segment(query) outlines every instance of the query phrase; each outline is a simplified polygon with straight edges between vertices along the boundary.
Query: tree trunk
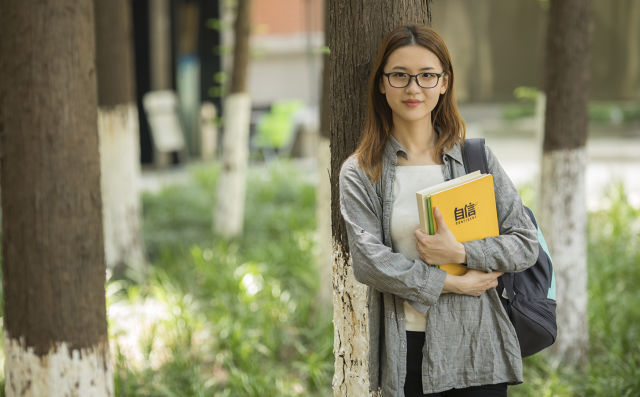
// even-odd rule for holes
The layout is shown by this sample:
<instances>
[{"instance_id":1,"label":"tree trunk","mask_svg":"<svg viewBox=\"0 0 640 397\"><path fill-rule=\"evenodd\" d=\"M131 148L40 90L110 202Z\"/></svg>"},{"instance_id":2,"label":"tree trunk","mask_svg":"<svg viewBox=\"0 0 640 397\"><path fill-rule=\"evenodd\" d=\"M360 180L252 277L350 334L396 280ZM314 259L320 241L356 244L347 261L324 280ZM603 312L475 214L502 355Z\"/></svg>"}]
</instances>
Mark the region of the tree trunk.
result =
<instances>
[{"instance_id":1,"label":"tree trunk","mask_svg":"<svg viewBox=\"0 0 640 397\"><path fill-rule=\"evenodd\" d=\"M94 0L96 23L96 53L98 88L98 125L100 148L105 254L107 267L119 273L129 267L139 274L144 271L144 255L141 231L141 205L139 191L140 168L137 106L134 97L134 82L131 15L128 0Z\"/></svg>"},{"instance_id":2,"label":"tree trunk","mask_svg":"<svg viewBox=\"0 0 640 397\"><path fill-rule=\"evenodd\" d=\"M541 227L548 239L557 279L558 291L557 297L558 339L552 351L557 360L572 363L585 359L588 345L587 298L585 171L587 163L586 147L588 116L589 46L590 5L588 0L552 0L550 4L546 59L546 89L547 101L541 177Z\"/></svg>"},{"instance_id":3,"label":"tree trunk","mask_svg":"<svg viewBox=\"0 0 640 397\"><path fill-rule=\"evenodd\" d=\"M318 293L318 300L321 306L331 308L333 292L331 278L331 273L333 258L332 252L333 250L331 234L331 185L329 176L331 167L329 116L328 108L330 104L329 91L329 82L331 77L329 73L329 55L324 53L322 59L322 75L319 120L319 131L316 142L316 156L318 172L318 183L316 191L316 217L317 221L316 256L316 265L319 273L320 287ZM328 46L327 27L329 23L328 12L328 1L323 4L324 18L324 45Z\"/></svg>"},{"instance_id":4,"label":"tree trunk","mask_svg":"<svg viewBox=\"0 0 640 397\"><path fill-rule=\"evenodd\" d=\"M493 97L493 89L494 85L493 76L493 58L490 33L492 11L491 4L491 0L480 1L476 0L466 4L473 16L470 20L473 31L471 42L474 64L471 69L471 76L470 80L473 99L477 101L490 101Z\"/></svg>"},{"instance_id":5,"label":"tree trunk","mask_svg":"<svg viewBox=\"0 0 640 397\"><path fill-rule=\"evenodd\" d=\"M152 91L169 90L172 88L171 75L171 37L170 14L170 0L153 0L149 1L150 57L152 66L150 70L151 78L151 87Z\"/></svg>"},{"instance_id":6,"label":"tree trunk","mask_svg":"<svg viewBox=\"0 0 640 397\"><path fill-rule=\"evenodd\" d=\"M625 53L627 61L624 63L625 67L625 72L622 80L623 84L621 88L621 92L625 97L630 98L637 97L640 90L640 78L638 75L638 69L640 69L640 49L638 43L638 37L640 37L640 3L636 0L631 0L625 3L626 19L624 38L623 42L626 43Z\"/></svg>"},{"instance_id":7,"label":"tree trunk","mask_svg":"<svg viewBox=\"0 0 640 397\"><path fill-rule=\"evenodd\" d=\"M330 50L328 63L329 87L328 128L331 133L331 189L332 227L334 260L333 266L334 314L334 345L335 367L333 386L334 396L364 396L369 394L368 364L369 338L367 306L367 294L365 286L355 281L349 259L346 233L339 208L338 176L341 164L356 148L363 127L366 112L368 75L380 44L385 35L398 26L411 23L430 24L429 1L392 0L376 1L354 0L347 2L336 0L328 0L327 42Z\"/></svg>"},{"instance_id":8,"label":"tree trunk","mask_svg":"<svg viewBox=\"0 0 640 397\"><path fill-rule=\"evenodd\" d=\"M5 313L5 375L7 396L113 396L113 387L109 356L105 302L105 268L102 224L97 122L97 101L95 67L94 14L92 0L21 1L0 0L0 130L2 198L2 261Z\"/></svg>"},{"instance_id":9,"label":"tree trunk","mask_svg":"<svg viewBox=\"0 0 640 397\"><path fill-rule=\"evenodd\" d=\"M237 0L236 17L234 25L234 54L230 90L230 94L237 93L246 92L248 70L250 50L249 46L251 15L251 0Z\"/></svg>"},{"instance_id":10,"label":"tree trunk","mask_svg":"<svg viewBox=\"0 0 640 397\"><path fill-rule=\"evenodd\" d=\"M248 147L251 110L250 95L246 92L248 63L249 59L250 18L251 0L238 0L234 28L235 42L230 93L225 100L223 121L224 129L222 148L222 173L218 184L216 206L214 213L214 230L216 234L229 238L237 237L242 234L243 226L246 183L246 172L248 164Z\"/></svg>"}]
</instances>

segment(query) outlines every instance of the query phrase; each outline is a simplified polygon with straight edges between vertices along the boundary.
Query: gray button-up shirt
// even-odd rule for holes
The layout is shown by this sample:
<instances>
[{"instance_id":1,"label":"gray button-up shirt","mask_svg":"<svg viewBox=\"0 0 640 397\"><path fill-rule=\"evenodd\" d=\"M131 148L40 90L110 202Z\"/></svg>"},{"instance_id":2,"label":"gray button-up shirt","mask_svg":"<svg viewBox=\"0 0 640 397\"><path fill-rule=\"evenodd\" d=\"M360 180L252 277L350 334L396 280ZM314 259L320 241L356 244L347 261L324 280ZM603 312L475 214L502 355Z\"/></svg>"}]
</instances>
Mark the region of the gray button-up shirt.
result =
<instances>
[{"instance_id":1,"label":"gray button-up shirt","mask_svg":"<svg viewBox=\"0 0 640 397\"><path fill-rule=\"evenodd\" d=\"M501 304L495 289L488 290L479 297L453 294L442 294L446 273L419 260L410 260L394 251L390 231L393 185L398 154L407 158L406 152L392 136L384 147L382 176L372 184L353 154L343 164L340 175L340 204L347 231L354 275L358 281L369 286L369 320L370 342L369 371L371 390L381 389L383 396L402 397L406 370L406 351L407 347L403 301L407 301L420 312L427 314L422 369L423 393L430 393L485 384L509 383L513 384L522 382L522 364L519 346L515 331ZM464 243L469 268L487 271L519 272L534 264L538 254L537 234L534 226L524 211L519 193L487 146L488 168L493 175L500 232L500 236ZM460 145L456 144L442 159L444 179L448 180L465 174Z\"/></svg>"}]
</instances>

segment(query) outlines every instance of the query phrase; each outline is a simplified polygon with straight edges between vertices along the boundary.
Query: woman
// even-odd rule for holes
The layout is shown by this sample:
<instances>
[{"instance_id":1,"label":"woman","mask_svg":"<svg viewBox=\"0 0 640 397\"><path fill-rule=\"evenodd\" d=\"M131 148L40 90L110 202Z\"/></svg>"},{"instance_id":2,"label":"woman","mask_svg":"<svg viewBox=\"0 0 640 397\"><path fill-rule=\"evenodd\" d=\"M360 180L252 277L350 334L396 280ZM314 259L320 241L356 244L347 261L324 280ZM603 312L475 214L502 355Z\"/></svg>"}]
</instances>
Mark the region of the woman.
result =
<instances>
[{"instance_id":1,"label":"woman","mask_svg":"<svg viewBox=\"0 0 640 397\"><path fill-rule=\"evenodd\" d=\"M506 396L507 384L522 383L522 365L517 337L496 293L497 277L504 272L518 272L534 264L538 254L536 231L524 211L519 194L489 149L487 155L490 170L493 175L501 236L459 244L448 230L437 210L438 233L430 236L420 230L415 195L416 190L466 174L460 149L465 137L464 123L458 112L454 95L454 73L449 53L443 40L435 31L425 26L416 25L398 28L389 34L380 49L369 80L368 116L360 145L354 154L345 161L340 172L340 203L347 230L354 273L357 280L369 286L370 346L370 382L372 390L380 388L384 396ZM447 263L463 263L469 270L464 276L453 276L434 266Z\"/></svg>"}]
</instances>

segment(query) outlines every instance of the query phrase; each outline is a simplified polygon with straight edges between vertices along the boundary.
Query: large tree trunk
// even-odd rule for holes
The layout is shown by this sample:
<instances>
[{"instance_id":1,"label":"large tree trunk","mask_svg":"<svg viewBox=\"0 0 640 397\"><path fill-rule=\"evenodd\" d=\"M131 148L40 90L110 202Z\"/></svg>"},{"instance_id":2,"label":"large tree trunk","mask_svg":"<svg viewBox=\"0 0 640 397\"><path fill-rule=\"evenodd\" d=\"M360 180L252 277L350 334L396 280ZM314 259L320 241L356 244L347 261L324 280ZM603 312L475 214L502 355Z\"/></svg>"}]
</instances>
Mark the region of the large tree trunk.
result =
<instances>
[{"instance_id":1,"label":"large tree trunk","mask_svg":"<svg viewBox=\"0 0 640 397\"><path fill-rule=\"evenodd\" d=\"M110 368L105 303L105 269L102 224L97 122L97 101L95 68L94 13L92 0L21 1L0 0L0 116L2 203L2 261L5 316L6 396L113 396L112 372Z\"/></svg>"},{"instance_id":2,"label":"large tree trunk","mask_svg":"<svg viewBox=\"0 0 640 397\"><path fill-rule=\"evenodd\" d=\"M141 231L141 205L139 191L140 167L140 158L137 109L134 96L134 83L131 16L128 0L94 0L96 23L96 54L98 85L98 126L100 147L105 254L107 267L119 273L129 267L139 274L144 271L144 255Z\"/></svg>"},{"instance_id":3,"label":"large tree trunk","mask_svg":"<svg viewBox=\"0 0 640 397\"><path fill-rule=\"evenodd\" d=\"M218 184L216 206L214 213L214 229L215 233L228 238L236 237L242 234L243 228L246 181L246 172L248 164L248 147L251 106L251 100L246 88L247 84L247 72L250 53L249 49L251 0L238 0L234 28L234 53L230 93L225 99L223 120L224 128L222 147L222 173Z\"/></svg>"},{"instance_id":4,"label":"large tree trunk","mask_svg":"<svg viewBox=\"0 0 640 397\"><path fill-rule=\"evenodd\" d=\"M364 396L369 394L368 364L369 338L367 307L367 294L365 286L355 281L349 259L346 233L339 208L338 178L341 164L356 148L363 127L366 112L368 75L379 45L386 34L398 26L410 23L430 24L429 1L392 0L376 1L354 0L347 2L336 0L328 0L327 42L330 50L328 66L329 84L328 128L331 133L331 186L333 250L334 254L333 273L334 307L334 341L335 371L333 381L334 396Z\"/></svg>"},{"instance_id":5,"label":"large tree trunk","mask_svg":"<svg viewBox=\"0 0 640 397\"><path fill-rule=\"evenodd\" d=\"M587 162L586 147L588 116L589 46L590 5L588 0L552 0L550 4L546 59L546 89L547 101L541 177L541 225L548 238L550 251L553 258L558 288L557 302L558 338L552 351L558 360L573 363L585 359L588 345L587 298L585 172Z\"/></svg>"}]
</instances>

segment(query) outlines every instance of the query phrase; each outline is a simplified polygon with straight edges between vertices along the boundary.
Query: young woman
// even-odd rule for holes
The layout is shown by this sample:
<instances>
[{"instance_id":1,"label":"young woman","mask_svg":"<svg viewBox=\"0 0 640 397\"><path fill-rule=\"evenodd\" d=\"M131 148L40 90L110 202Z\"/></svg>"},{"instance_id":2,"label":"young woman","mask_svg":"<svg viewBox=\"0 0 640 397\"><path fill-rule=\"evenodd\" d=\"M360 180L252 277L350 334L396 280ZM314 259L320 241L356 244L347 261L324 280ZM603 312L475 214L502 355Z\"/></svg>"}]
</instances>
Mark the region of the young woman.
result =
<instances>
[{"instance_id":1,"label":"young woman","mask_svg":"<svg viewBox=\"0 0 640 397\"><path fill-rule=\"evenodd\" d=\"M449 53L441 37L431 28L417 25L398 28L389 34L380 49L369 80L368 116L361 143L355 153L344 162L340 175L340 203L347 230L354 273L357 280L369 286L370 350L370 382L372 390L380 388L384 396L506 396L507 384L522 383L522 364L517 337L496 293L497 277L504 272L518 272L534 264L538 254L536 230L525 213L519 194L491 151L487 149L489 168L494 178L500 236L464 243L457 242L435 210L439 233L430 236L420 230L415 195L416 190L466 174L460 149L465 137L464 123L458 112L454 95L454 73ZM469 270L464 276L453 276L433 265L462 262Z\"/></svg>"}]
</instances>

